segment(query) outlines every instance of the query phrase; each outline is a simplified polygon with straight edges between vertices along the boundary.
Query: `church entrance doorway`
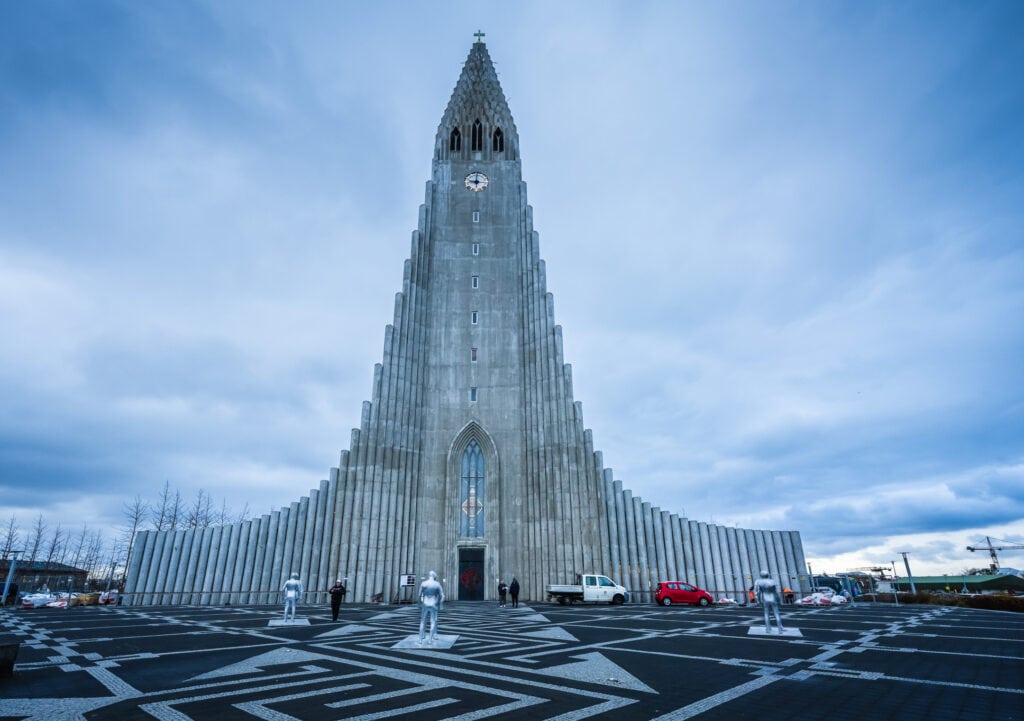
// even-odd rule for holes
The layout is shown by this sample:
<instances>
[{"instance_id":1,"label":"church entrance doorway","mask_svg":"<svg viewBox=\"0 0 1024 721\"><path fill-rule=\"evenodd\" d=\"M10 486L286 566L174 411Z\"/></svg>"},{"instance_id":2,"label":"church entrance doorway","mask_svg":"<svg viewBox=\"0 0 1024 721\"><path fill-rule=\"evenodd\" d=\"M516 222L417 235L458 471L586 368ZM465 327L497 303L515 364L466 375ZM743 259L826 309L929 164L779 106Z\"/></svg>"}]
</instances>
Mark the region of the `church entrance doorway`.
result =
<instances>
[{"instance_id":1,"label":"church entrance doorway","mask_svg":"<svg viewBox=\"0 0 1024 721\"><path fill-rule=\"evenodd\" d=\"M473 600L480 601L484 600L485 579L484 574L484 548L459 548L459 585L458 600Z\"/></svg>"}]
</instances>

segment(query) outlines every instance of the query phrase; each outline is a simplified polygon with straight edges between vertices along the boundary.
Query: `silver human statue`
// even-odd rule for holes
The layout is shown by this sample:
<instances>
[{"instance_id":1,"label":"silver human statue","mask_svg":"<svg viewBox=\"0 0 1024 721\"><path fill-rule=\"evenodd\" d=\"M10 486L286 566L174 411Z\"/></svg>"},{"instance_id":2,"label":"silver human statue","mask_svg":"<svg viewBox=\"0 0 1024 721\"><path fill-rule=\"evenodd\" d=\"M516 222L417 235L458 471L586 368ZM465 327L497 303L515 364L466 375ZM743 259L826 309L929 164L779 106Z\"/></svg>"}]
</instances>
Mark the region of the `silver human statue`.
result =
<instances>
[{"instance_id":1,"label":"silver human statue","mask_svg":"<svg viewBox=\"0 0 1024 721\"><path fill-rule=\"evenodd\" d=\"M284 594L284 619L286 622L295 620L296 606L298 600L302 597L303 591L303 586L298 573L293 572L288 581L285 582L282 590Z\"/></svg>"},{"instance_id":2,"label":"silver human statue","mask_svg":"<svg viewBox=\"0 0 1024 721\"><path fill-rule=\"evenodd\" d=\"M770 577L770 573L766 570L762 570L759 579L754 583L755 597L762 605L764 609L765 633L771 633L771 626L769 613L770 609L774 614L778 628L777 632L781 635L784 631L779 610L779 591L775 580Z\"/></svg>"},{"instance_id":3,"label":"silver human statue","mask_svg":"<svg viewBox=\"0 0 1024 721\"><path fill-rule=\"evenodd\" d=\"M423 644L425 639L425 632L428 615L430 620L430 635L429 642L432 646L437 640L437 619L438 611L443 609L444 595L442 585L436 580L437 576L434 571L430 571L427 579L420 584L419 599L421 610L421 620L419 630L419 644Z\"/></svg>"}]
</instances>

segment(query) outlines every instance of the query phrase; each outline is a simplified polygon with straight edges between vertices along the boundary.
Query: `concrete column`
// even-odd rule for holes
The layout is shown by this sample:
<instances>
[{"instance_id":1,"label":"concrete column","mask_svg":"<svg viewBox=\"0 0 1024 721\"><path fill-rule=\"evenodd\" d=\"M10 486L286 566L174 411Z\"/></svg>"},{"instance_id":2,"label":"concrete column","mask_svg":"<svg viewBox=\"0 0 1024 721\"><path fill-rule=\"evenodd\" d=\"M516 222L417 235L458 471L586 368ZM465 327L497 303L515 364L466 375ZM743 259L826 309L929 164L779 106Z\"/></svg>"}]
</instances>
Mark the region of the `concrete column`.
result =
<instances>
[{"instance_id":1,"label":"concrete column","mask_svg":"<svg viewBox=\"0 0 1024 721\"><path fill-rule=\"evenodd\" d=\"M812 591L813 581L807 573L807 566L802 544L802 540L799 532L794 531L790 533L794 549L794 555L796 567L799 577L802 581L799 590L802 594L805 590L808 594Z\"/></svg>"},{"instance_id":2,"label":"concrete column","mask_svg":"<svg viewBox=\"0 0 1024 721\"><path fill-rule=\"evenodd\" d=\"M767 553L765 543L764 532L760 530L753 530L755 544L754 549L756 553L757 563L754 573L759 576L760 572L766 570L770 570L767 559Z\"/></svg>"},{"instance_id":3,"label":"concrete column","mask_svg":"<svg viewBox=\"0 0 1024 721\"><path fill-rule=\"evenodd\" d=\"M194 532L186 530L182 530L182 544L178 559L174 583L170 590L174 593L172 603L175 605L180 605L184 603L183 595L187 589L186 584L187 574L195 536Z\"/></svg>"},{"instance_id":4,"label":"concrete column","mask_svg":"<svg viewBox=\"0 0 1024 721\"><path fill-rule=\"evenodd\" d=\"M757 556L756 537L756 531L749 529L745 529L744 534L746 543L748 559L748 563L751 575L751 580L748 587L758 578L761 566Z\"/></svg>"},{"instance_id":5,"label":"concrete column","mask_svg":"<svg viewBox=\"0 0 1024 721\"><path fill-rule=\"evenodd\" d=\"M750 555L747 540L750 532L745 529L738 529L736 535L737 547L737 551L739 559L739 570L742 580L741 585L743 592L743 603L749 603L749 593L748 589L753 585L754 579L753 572L750 561Z\"/></svg>"},{"instance_id":6,"label":"concrete column","mask_svg":"<svg viewBox=\"0 0 1024 721\"><path fill-rule=\"evenodd\" d=\"M680 527L682 534L684 561L684 570L685 576L682 580L695 585L703 587L698 581L696 568L695 555L698 551L699 547L699 534L696 522L680 517Z\"/></svg>"},{"instance_id":7,"label":"concrete column","mask_svg":"<svg viewBox=\"0 0 1024 721\"><path fill-rule=\"evenodd\" d=\"M319 594L322 590L317 567L312 558L316 555L313 543L315 532L317 500L320 490L312 489L308 497L300 500L300 511L304 518L302 525L301 544L297 540L298 563L301 578L307 589L307 598L310 603L319 604L322 600Z\"/></svg>"},{"instance_id":8,"label":"concrete column","mask_svg":"<svg viewBox=\"0 0 1024 721\"><path fill-rule=\"evenodd\" d=\"M164 551L164 547L167 542L167 532L156 532L148 571L146 581L144 601L144 605L152 605L156 602L154 593L157 587L157 583L159 576L159 570Z\"/></svg>"},{"instance_id":9,"label":"concrete column","mask_svg":"<svg viewBox=\"0 0 1024 721\"><path fill-rule=\"evenodd\" d=\"M327 501L330 494L330 486L337 483L338 469L333 467L330 472L330 479L321 481L319 491L315 498L315 508L311 498L315 522L312 543L311 576L317 584L317 588L328 587L333 581L332 575L338 570L328 568L330 539L329 534L325 532L325 528L329 528L330 521L327 511Z\"/></svg>"},{"instance_id":10,"label":"concrete column","mask_svg":"<svg viewBox=\"0 0 1024 721\"><path fill-rule=\"evenodd\" d=\"M385 377L383 364L376 364L374 369L373 392L370 421L368 427L368 440L366 460L363 469L363 488L367 498L364 508L368 508L364 516L360 547L363 558L358 574L362 580L360 584L363 588L363 595L367 600L375 594L387 590L379 587L381 581L378 563L379 551L379 528L381 515L382 478L384 432L381 414L381 407L386 401L388 378ZM392 339L393 328L389 325L386 331L386 343Z\"/></svg>"},{"instance_id":11,"label":"concrete column","mask_svg":"<svg viewBox=\"0 0 1024 721\"><path fill-rule=\"evenodd\" d=\"M244 603L243 591L247 592L247 587L243 587L244 570L250 557L251 548L249 544L252 524L251 520L245 520L239 524L238 537L231 572L231 579L228 588L230 594L228 599L229 603L237 605Z\"/></svg>"},{"instance_id":12,"label":"concrete column","mask_svg":"<svg viewBox=\"0 0 1024 721\"><path fill-rule=\"evenodd\" d=\"M683 551L682 530L678 514L670 514L668 524L671 530L673 563L671 568L671 572L674 579L685 581L685 559Z\"/></svg>"},{"instance_id":13,"label":"concrete column","mask_svg":"<svg viewBox=\"0 0 1024 721\"><path fill-rule=\"evenodd\" d=\"M326 505L327 509L324 528L325 546L329 543L330 553L327 563L326 574L348 576L348 545L342 546L343 537L347 537L352 523L350 501L347 500L347 487L348 479L351 475L351 452L343 451L340 455L336 482L332 483ZM358 430L352 430L351 441L356 441L358 437ZM352 580L346 580L346 586L351 586Z\"/></svg>"},{"instance_id":14,"label":"concrete column","mask_svg":"<svg viewBox=\"0 0 1024 721\"><path fill-rule=\"evenodd\" d=\"M284 569L283 565L288 526L291 514L289 506L283 506L277 518L277 527L273 545L268 544L268 553L271 557L270 586L268 590L275 593L281 590L290 573L290 569ZM275 597L275 601L280 599Z\"/></svg>"},{"instance_id":15,"label":"concrete column","mask_svg":"<svg viewBox=\"0 0 1024 721\"><path fill-rule=\"evenodd\" d=\"M366 548L369 542L369 523L370 504L369 491L366 484L366 474L370 448L368 443L373 409L371 403L364 402L361 419L358 450L351 486L354 500L354 514L350 521L352 525L352 536L349 548L349 566L353 581L348 587L350 596L356 601L365 602L370 601L370 591L365 587L366 577ZM380 370L379 365L374 369L373 396L379 398Z\"/></svg>"},{"instance_id":16,"label":"concrete column","mask_svg":"<svg viewBox=\"0 0 1024 721\"><path fill-rule=\"evenodd\" d=\"M728 556L728 545L725 534L725 528L718 525L710 525L709 530L710 538L715 567L715 577L719 591L715 594L717 598L728 594L732 584L731 573Z\"/></svg>"},{"instance_id":17,"label":"concrete column","mask_svg":"<svg viewBox=\"0 0 1024 721\"><path fill-rule=\"evenodd\" d=\"M139 595L138 599L139 605L148 605L153 602L147 597L146 593L151 590L155 581L155 565L159 560L159 544L161 540L159 532L151 531L147 537L142 562L139 573L140 581L138 588Z\"/></svg>"},{"instance_id":18,"label":"concrete column","mask_svg":"<svg viewBox=\"0 0 1024 721\"><path fill-rule=\"evenodd\" d=\"M202 528L195 531L200 534L198 554L193 581L190 588L190 604L199 605L204 604L203 590L212 542L213 527Z\"/></svg>"},{"instance_id":19,"label":"concrete column","mask_svg":"<svg viewBox=\"0 0 1024 721\"><path fill-rule=\"evenodd\" d=\"M164 600L163 588L169 564L173 549L173 534L167 531L161 531L160 533L163 537L162 541L158 547L160 550L159 557L155 554L153 560L153 565L151 569L151 578L154 578L153 591L153 595L150 602L157 605L163 604Z\"/></svg>"},{"instance_id":20,"label":"concrete column","mask_svg":"<svg viewBox=\"0 0 1024 721\"><path fill-rule=\"evenodd\" d=\"M638 569L640 573L640 582L638 590L639 601L646 602L651 601L650 584L650 564L648 552L648 528L644 518L643 503L640 498L635 496L632 498L634 523L636 531L638 562Z\"/></svg>"},{"instance_id":21,"label":"concrete column","mask_svg":"<svg viewBox=\"0 0 1024 721\"><path fill-rule=\"evenodd\" d=\"M281 548L281 556L280 565L281 573L279 581L282 586L290 577L291 573L299 571L292 564L299 511L299 502L292 502L287 508L287 517L283 528L284 534L282 540L278 544Z\"/></svg>"},{"instance_id":22,"label":"concrete column","mask_svg":"<svg viewBox=\"0 0 1024 721\"><path fill-rule=\"evenodd\" d=\"M657 578L653 579L652 588L656 588L656 584L662 580L668 580L668 570L667 553L668 545L665 540L665 530L662 524L662 520L661 509L646 503L645 508L649 513L649 518L653 533L653 540L657 558L656 567Z\"/></svg>"},{"instance_id":23,"label":"concrete column","mask_svg":"<svg viewBox=\"0 0 1024 721\"><path fill-rule=\"evenodd\" d=\"M795 553L791 533L783 531L779 534L781 539L786 568L785 573L787 578L784 584L795 591L799 586L798 578L800 574L800 570L795 561Z\"/></svg>"},{"instance_id":24,"label":"concrete column","mask_svg":"<svg viewBox=\"0 0 1024 721\"><path fill-rule=\"evenodd\" d=\"M267 536L263 564L259 577L259 604L276 605L281 585L274 586L273 569L277 552L278 534L281 523L282 510L273 510L269 515L267 522ZM278 567L278 576L281 571Z\"/></svg>"},{"instance_id":25,"label":"concrete column","mask_svg":"<svg viewBox=\"0 0 1024 721\"><path fill-rule=\"evenodd\" d=\"M237 583L238 598L237 603L242 604L252 603L251 596L254 569L256 565L257 548L259 540L260 518L253 518L247 521L247 537L244 557L240 553L241 573Z\"/></svg>"},{"instance_id":26,"label":"concrete column","mask_svg":"<svg viewBox=\"0 0 1024 721\"><path fill-rule=\"evenodd\" d=\"M714 567L714 563L711 550L709 528L709 524L703 522L698 523L700 542L700 557L698 569L698 577L701 581L698 585L714 595L716 582L713 571Z\"/></svg>"},{"instance_id":27,"label":"concrete column","mask_svg":"<svg viewBox=\"0 0 1024 721\"><path fill-rule=\"evenodd\" d=\"M183 531L167 531L168 537L164 559L162 559L156 587L158 592L157 602L162 605L174 602L173 586L177 569L177 560L180 553L183 540Z\"/></svg>"},{"instance_id":28,"label":"concrete column","mask_svg":"<svg viewBox=\"0 0 1024 721\"><path fill-rule=\"evenodd\" d=\"M221 605L230 600L230 591L231 575L233 571L235 559L237 555L239 539L238 535L241 529L240 524L235 523L222 527L222 543L215 574L213 588L214 592L213 599L216 604Z\"/></svg>"},{"instance_id":29,"label":"concrete column","mask_svg":"<svg viewBox=\"0 0 1024 721\"><path fill-rule=\"evenodd\" d=\"M786 585L789 577L786 562L781 533L777 531L770 531L771 547L772 547L776 565L773 574L780 584ZM769 554L770 560L773 554Z\"/></svg>"},{"instance_id":30,"label":"concrete column","mask_svg":"<svg viewBox=\"0 0 1024 721\"><path fill-rule=\"evenodd\" d=\"M191 541L189 549L189 556L186 567L186 573L183 585L183 593L181 597L181 604L186 605L193 603L193 591L195 591L195 580L198 568L203 545L203 529L192 528L185 531L191 536Z\"/></svg>"},{"instance_id":31,"label":"concrete column","mask_svg":"<svg viewBox=\"0 0 1024 721\"><path fill-rule=\"evenodd\" d=\"M625 495L621 481L613 480L612 490L619 537L620 557L621 570L620 575L616 580L631 591L631 597L635 598L635 594L640 590L634 577L635 559L631 549L632 539L627 523L627 507L625 501Z\"/></svg>"},{"instance_id":32,"label":"concrete column","mask_svg":"<svg viewBox=\"0 0 1024 721\"><path fill-rule=\"evenodd\" d=\"M730 588L730 596L738 602L742 602L744 592L743 577L738 548L737 531L736 527L725 527L725 539L728 549L728 567L727 571Z\"/></svg>"},{"instance_id":33,"label":"concrete column","mask_svg":"<svg viewBox=\"0 0 1024 721\"><path fill-rule=\"evenodd\" d=\"M619 584L626 585L620 553L620 542L618 530L618 515L616 507L613 480L613 474L610 468L602 471L604 487L605 512L608 526L610 562L611 568L610 573L613 579Z\"/></svg>"},{"instance_id":34,"label":"concrete column","mask_svg":"<svg viewBox=\"0 0 1024 721\"><path fill-rule=\"evenodd\" d=\"M584 450L588 460L587 479L593 490L592 505L595 515L601 516L600 535L594 539L600 549L601 567L606 568L606 575L610 575L618 582L618 571L614 570L617 563L617 555L613 559L612 552L613 543L617 547L617 539L613 540L615 533L612 505L609 498L611 477L606 478L603 465L603 456L599 451L595 451L592 432L588 429L584 431ZM582 405L577 402L576 407L580 424L582 425Z\"/></svg>"},{"instance_id":35,"label":"concrete column","mask_svg":"<svg viewBox=\"0 0 1024 721\"><path fill-rule=\"evenodd\" d=\"M636 520L632 495L629 490L623 489L621 493L627 540L627 548L631 575L630 583L632 594L637 602L642 601L644 588L641 579L641 574L638 538L642 536L642 529L640 534L637 533ZM616 481L617 486L621 487L621 481Z\"/></svg>"},{"instance_id":36,"label":"concrete column","mask_svg":"<svg viewBox=\"0 0 1024 721\"><path fill-rule=\"evenodd\" d=\"M141 605L141 599L135 596L144 588L145 580L143 568L145 568L144 560L146 552L146 546L150 541L151 532L143 531L136 534L135 543L129 561L125 584L126 604L131 605Z\"/></svg>"},{"instance_id":37,"label":"concrete column","mask_svg":"<svg viewBox=\"0 0 1024 721\"><path fill-rule=\"evenodd\" d=\"M202 583L202 593L200 601L200 605L211 605L213 601L214 580L216 575L217 564L220 557L223 527L219 526L214 526L209 529L211 533L207 562L202 566L205 570Z\"/></svg>"},{"instance_id":38,"label":"concrete column","mask_svg":"<svg viewBox=\"0 0 1024 721\"><path fill-rule=\"evenodd\" d=\"M257 527L257 537L254 557L250 574L249 595L246 604L263 604L267 602L261 594L265 580L264 571L267 555L267 547L271 518L270 514L264 514L255 522Z\"/></svg>"}]
</instances>

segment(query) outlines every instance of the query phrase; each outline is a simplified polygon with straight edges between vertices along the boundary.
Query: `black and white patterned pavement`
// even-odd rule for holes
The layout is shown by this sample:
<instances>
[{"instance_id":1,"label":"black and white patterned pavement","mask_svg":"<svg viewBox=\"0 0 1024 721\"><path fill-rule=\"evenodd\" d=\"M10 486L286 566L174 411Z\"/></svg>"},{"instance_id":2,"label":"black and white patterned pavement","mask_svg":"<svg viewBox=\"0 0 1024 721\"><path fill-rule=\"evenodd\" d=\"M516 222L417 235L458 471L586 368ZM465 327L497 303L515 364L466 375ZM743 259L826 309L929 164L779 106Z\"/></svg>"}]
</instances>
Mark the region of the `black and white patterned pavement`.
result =
<instances>
[{"instance_id":1,"label":"black and white patterned pavement","mask_svg":"<svg viewBox=\"0 0 1024 721\"><path fill-rule=\"evenodd\" d=\"M419 614L414 606L344 606L339 623L331 622L328 608L299 607L309 625L268 627L281 613L265 607L78 608L0 611L0 630L23 640L13 678L0 678L0 719L241 720L415 719L419 721L493 719L696 719L725 721L841 718L1024 721L1024 615L929 606L858 605L851 608L785 608L784 622L801 630L802 638L748 636L749 626L763 622L757 609L632 606L552 606L497 608L493 603L449 603L441 614L440 633L458 636L451 648L408 647L408 637L418 631Z\"/></svg>"}]
</instances>

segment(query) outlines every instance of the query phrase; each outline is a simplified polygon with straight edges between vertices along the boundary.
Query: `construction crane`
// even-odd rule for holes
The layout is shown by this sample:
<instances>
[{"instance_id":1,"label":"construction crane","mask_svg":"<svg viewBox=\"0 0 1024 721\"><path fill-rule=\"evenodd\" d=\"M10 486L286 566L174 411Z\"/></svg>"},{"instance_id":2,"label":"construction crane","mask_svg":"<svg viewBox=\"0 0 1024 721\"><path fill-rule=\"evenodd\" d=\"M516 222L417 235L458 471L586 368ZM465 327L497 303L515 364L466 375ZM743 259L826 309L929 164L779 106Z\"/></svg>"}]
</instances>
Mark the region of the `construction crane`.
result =
<instances>
[{"instance_id":1,"label":"construction crane","mask_svg":"<svg viewBox=\"0 0 1024 721\"><path fill-rule=\"evenodd\" d=\"M987 545L983 546L966 546L967 550L972 551L988 551L991 558L990 571L994 574L998 572L999 568L998 557L995 551L1014 550L1019 550L1024 549L1024 544L1016 544L1002 541L1003 545L999 546L993 546L991 538L986 536Z\"/></svg>"}]
</instances>

